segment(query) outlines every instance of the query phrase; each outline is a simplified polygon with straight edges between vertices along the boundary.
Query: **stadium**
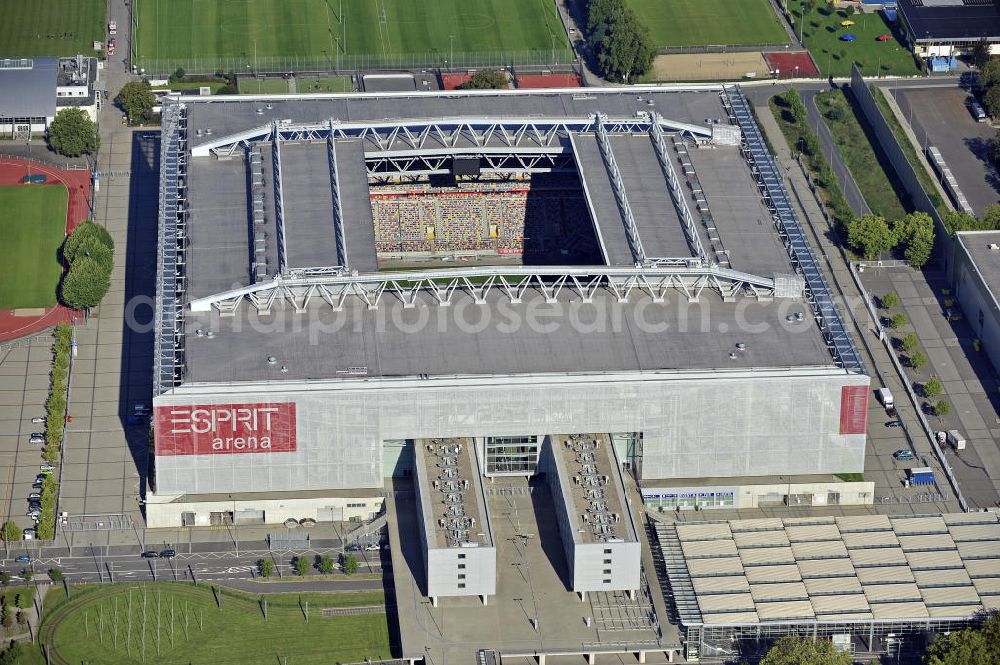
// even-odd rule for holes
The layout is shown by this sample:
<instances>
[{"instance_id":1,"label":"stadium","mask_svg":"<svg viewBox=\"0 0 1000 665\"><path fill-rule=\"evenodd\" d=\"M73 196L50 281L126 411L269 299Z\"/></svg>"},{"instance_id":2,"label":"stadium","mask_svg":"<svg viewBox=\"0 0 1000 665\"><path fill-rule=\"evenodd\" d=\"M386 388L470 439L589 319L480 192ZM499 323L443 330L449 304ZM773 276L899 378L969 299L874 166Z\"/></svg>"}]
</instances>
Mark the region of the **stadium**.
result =
<instances>
[{"instance_id":1,"label":"stadium","mask_svg":"<svg viewBox=\"0 0 1000 665\"><path fill-rule=\"evenodd\" d=\"M739 87L668 90L640 87L623 90L565 90L175 98L163 104L154 371L154 463L145 505L149 527L370 518L380 510L391 478L423 478L414 442L466 442L476 489L499 477L568 469L553 442L582 433L611 442L602 482L624 493L623 468L651 503L678 508L693 493L692 507L740 507L768 475L795 477L780 502L871 503L870 483L842 483L833 474L863 472L869 381ZM634 537L632 518L621 508L607 518ZM551 483L573 503L573 488Z\"/></svg>"}]
</instances>

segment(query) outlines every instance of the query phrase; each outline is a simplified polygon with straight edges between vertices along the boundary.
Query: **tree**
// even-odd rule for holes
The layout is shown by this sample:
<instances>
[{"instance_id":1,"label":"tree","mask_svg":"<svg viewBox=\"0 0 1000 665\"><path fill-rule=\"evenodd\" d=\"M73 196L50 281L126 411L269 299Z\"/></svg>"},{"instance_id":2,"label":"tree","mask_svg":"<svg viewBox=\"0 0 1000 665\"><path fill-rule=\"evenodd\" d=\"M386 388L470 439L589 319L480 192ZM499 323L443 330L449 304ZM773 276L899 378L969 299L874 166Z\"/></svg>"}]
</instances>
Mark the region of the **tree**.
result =
<instances>
[{"instance_id":1,"label":"tree","mask_svg":"<svg viewBox=\"0 0 1000 665\"><path fill-rule=\"evenodd\" d=\"M786 104L791 121L797 124L803 123L807 118L807 110L797 89L792 86L782 97Z\"/></svg>"},{"instance_id":2,"label":"tree","mask_svg":"<svg viewBox=\"0 0 1000 665\"><path fill-rule=\"evenodd\" d=\"M588 4L588 26L590 38L602 76L609 80L627 83L632 82L646 72L652 64L656 51L651 41L648 30L639 20L634 11L621 0L591 0Z\"/></svg>"},{"instance_id":3,"label":"tree","mask_svg":"<svg viewBox=\"0 0 1000 665\"><path fill-rule=\"evenodd\" d=\"M0 623L2 623L3 627L8 629L13 626L14 622L14 618L8 613L3 616L3 617Z\"/></svg>"},{"instance_id":4,"label":"tree","mask_svg":"<svg viewBox=\"0 0 1000 665\"><path fill-rule=\"evenodd\" d=\"M983 105L987 113L992 117L1000 117L1000 85L993 85L988 88L983 96Z\"/></svg>"},{"instance_id":5,"label":"tree","mask_svg":"<svg viewBox=\"0 0 1000 665\"><path fill-rule=\"evenodd\" d=\"M99 136L94 122L86 112L78 108L66 108L59 111L48 128L47 139L51 148L59 154L71 157L77 157L84 154L93 154L99 146Z\"/></svg>"},{"instance_id":6,"label":"tree","mask_svg":"<svg viewBox=\"0 0 1000 665\"><path fill-rule=\"evenodd\" d=\"M473 74L470 80L459 86L462 89L501 89L508 85L508 80L505 74L501 71L493 69L480 69Z\"/></svg>"},{"instance_id":7,"label":"tree","mask_svg":"<svg viewBox=\"0 0 1000 665\"><path fill-rule=\"evenodd\" d=\"M977 228L979 221L972 215L964 211L958 210L954 210L946 213L942 218L943 222L950 235L954 235L957 231L976 230L981 230Z\"/></svg>"},{"instance_id":8,"label":"tree","mask_svg":"<svg viewBox=\"0 0 1000 665\"><path fill-rule=\"evenodd\" d=\"M981 39L974 46L971 57L973 63L978 69L982 70L990 61L990 49L988 41L985 39Z\"/></svg>"},{"instance_id":9,"label":"tree","mask_svg":"<svg viewBox=\"0 0 1000 665\"><path fill-rule=\"evenodd\" d=\"M934 405L933 410L934 415L940 418L947 416L950 412L950 403L946 400L940 400Z\"/></svg>"},{"instance_id":10,"label":"tree","mask_svg":"<svg viewBox=\"0 0 1000 665\"><path fill-rule=\"evenodd\" d=\"M258 563L258 567L260 572L260 575L265 578L272 576L274 572L274 563L270 558L261 559Z\"/></svg>"},{"instance_id":11,"label":"tree","mask_svg":"<svg viewBox=\"0 0 1000 665\"><path fill-rule=\"evenodd\" d=\"M760 665L851 665L853 661L850 652L838 652L830 641L823 639L813 639L794 636L780 639L768 652L760 662Z\"/></svg>"},{"instance_id":12,"label":"tree","mask_svg":"<svg viewBox=\"0 0 1000 665\"><path fill-rule=\"evenodd\" d=\"M1000 229L1000 205L992 204L984 210L981 218L978 222L979 228L976 230L995 230Z\"/></svg>"},{"instance_id":13,"label":"tree","mask_svg":"<svg viewBox=\"0 0 1000 665\"><path fill-rule=\"evenodd\" d=\"M897 329L907 325L908 321L906 314L901 312L895 314L891 317L890 322L891 327Z\"/></svg>"},{"instance_id":14,"label":"tree","mask_svg":"<svg viewBox=\"0 0 1000 665\"><path fill-rule=\"evenodd\" d=\"M334 570L334 561L330 556L324 555L319 557L317 564L317 567L320 573L325 574L331 574Z\"/></svg>"},{"instance_id":15,"label":"tree","mask_svg":"<svg viewBox=\"0 0 1000 665\"><path fill-rule=\"evenodd\" d=\"M0 585L7 586L11 582L12 576L9 572L5 571L0 571Z\"/></svg>"},{"instance_id":16,"label":"tree","mask_svg":"<svg viewBox=\"0 0 1000 665\"><path fill-rule=\"evenodd\" d=\"M992 165L996 168L1000 168L1000 130L998 130L997 134L988 141L988 155Z\"/></svg>"},{"instance_id":17,"label":"tree","mask_svg":"<svg viewBox=\"0 0 1000 665\"><path fill-rule=\"evenodd\" d=\"M110 273L103 269L101 265L89 257L83 256L72 263L70 269L63 279L60 292L61 300L67 305L76 309L82 309L97 306L110 288Z\"/></svg>"},{"instance_id":18,"label":"tree","mask_svg":"<svg viewBox=\"0 0 1000 665\"><path fill-rule=\"evenodd\" d=\"M926 355L923 352L917 351L910 355L909 360L910 366L917 370L922 369L926 365L927 361Z\"/></svg>"},{"instance_id":19,"label":"tree","mask_svg":"<svg viewBox=\"0 0 1000 665\"><path fill-rule=\"evenodd\" d=\"M913 333L907 333L901 341L901 349L907 353L911 353L916 350L918 343L918 337Z\"/></svg>"},{"instance_id":20,"label":"tree","mask_svg":"<svg viewBox=\"0 0 1000 665\"><path fill-rule=\"evenodd\" d=\"M873 259L894 247L894 235L883 217L875 215L866 215L861 218L857 218L848 223L848 241L852 246L863 254L866 259Z\"/></svg>"},{"instance_id":21,"label":"tree","mask_svg":"<svg viewBox=\"0 0 1000 665\"><path fill-rule=\"evenodd\" d=\"M933 398L941 394L943 388L939 379L935 378L932 378L923 384L922 391L923 395L928 398Z\"/></svg>"},{"instance_id":22,"label":"tree","mask_svg":"<svg viewBox=\"0 0 1000 665\"><path fill-rule=\"evenodd\" d=\"M51 580L56 582L61 581L65 578L60 568L54 567L49 569L48 575Z\"/></svg>"},{"instance_id":23,"label":"tree","mask_svg":"<svg viewBox=\"0 0 1000 665\"><path fill-rule=\"evenodd\" d=\"M944 633L937 634L928 648L924 660L925 665L994 665L1000 662L1000 616L995 611L989 614L982 626Z\"/></svg>"},{"instance_id":24,"label":"tree","mask_svg":"<svg viewBox=\"0 0 1000 665\"><path fill-rule=\"evenodd\" d=\"M355 574L359 568L359 563L356 556L352 553L347 553L342 559L342 568L344 573L348 575Z\"/></svg>"},{"instance_id":25,"label":"tree","mask_svg":"<svg viewBox=\"0 0 1000 665\"><path fill-rule=\"evenodd\" d=\"M100 244L113 251L114 247L114 242L109 232L102 226L89 219L76 227L63 243L62 251L63 259L70 264L81 250L86 254L95 242Z\"/></svg>"},{"instance_id":26,"label":"tree","mask_svg":"<svg viewBox=\"0 0 1000 665\"><path fill-rule=\"evenodd\" d=\"M156 102L156 98L147 80L130 82L124 85L115 99L119 106L125 111L130 123L136 122L138 118L143 117L145 112L151 111Z\"/></svg>"},{"instance_id":27,"label":"tree","mask_svg":"<svg viewBox=\"0 0 1000 665\"><path fill-rule=\"evenodd\" d=\"M10 542L20 540L21 532L17 524L12 521L8 521L4 523L2 531L2 536L4 540Z\"/></svg>"},{"instance_id":28,"label":"tree","mask_svg":"<svg viewBox=\"0 0 1000 665\"><path fill-rule=\"evenodd\" d=\"M298 576L303 576L307 575L312 566L311 565L308 558L304 556L298 556L295 560L295 571Z\"/></svg>"},{"instance_id":29,"label":"tree","mask_svg":"<svg viewBox=\"0 0 1000 665\"><path fill-rule=\"evenodd\" d=\"M920 268L929 260L932 252L934 240L934 221L926 212L913 212L894 222L892 228L896 244L904 245L904 255L911 267Z\"/></svg>"},{"instance_id":30,"label":"tree","mask_svg":"<svg viewBox=\"0 0 1000 665\"><path fill-rule=\"evenodd\" d=\"M27 615L22 611L18 611L16 614L16 619L18 624L22 626L27 624Z\"/></svg>"},{"instance_id":31,"label":"tree","mask_svg":"<svg viewBox=\"0 0 1000 665\"><path fill-rule=\"evenodd\" d=\"M21 571L21 577L26 581L31 581L33 577L33 572L30 568L26 568Z\"/></svg>"},{"instance_id":32,"label":"tree","mask_svg":"<svg viewBox=\"0 0 1000 665\"><path fill-rule=\"evenodd\" d=\"M888 292L880 298L881 307L887 309L891 309L899 306L899 297L894 291Z\"/></svg>"},{"instance_id":33,"label":"tree","mask_svg":"<svg viewBox=\"0 0 1000 665\"><path fill-rule=\"evenodd\" d=\"M179 67L169 76L169 82L172 83L183 81L186 75L185 69Z\"/></svg>"}]
</instances>

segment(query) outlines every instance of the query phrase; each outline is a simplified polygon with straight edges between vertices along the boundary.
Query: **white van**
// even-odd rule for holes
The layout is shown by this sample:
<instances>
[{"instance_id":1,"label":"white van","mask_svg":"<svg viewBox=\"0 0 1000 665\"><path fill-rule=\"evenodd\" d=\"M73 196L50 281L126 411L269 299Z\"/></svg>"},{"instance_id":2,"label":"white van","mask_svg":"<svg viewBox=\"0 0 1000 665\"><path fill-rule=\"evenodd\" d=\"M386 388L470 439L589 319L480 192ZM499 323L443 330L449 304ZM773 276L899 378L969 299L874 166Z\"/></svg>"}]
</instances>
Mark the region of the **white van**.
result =
<instances>
[{"instance_id":1,"label":"white van","mask_svg":"<svg viewBox=\"0 0 1000 665\"><path fill-rule=\"evenodd\" d=\"M947 433L947 442L956 450L964 450L966 447L966 441L958 430L949 430Z\"/></svg>"},{"instance_id":2,"label":"white van","mask_svg":"<svg viewBox=\"0 0 1000 665\"><path fill-rule=\"evenodd\" d=\"M875 391L878 399L883 406L888 410L894 408L894 400L891 391L887 388L880 388Z\"/></svg>"}]
</instances>

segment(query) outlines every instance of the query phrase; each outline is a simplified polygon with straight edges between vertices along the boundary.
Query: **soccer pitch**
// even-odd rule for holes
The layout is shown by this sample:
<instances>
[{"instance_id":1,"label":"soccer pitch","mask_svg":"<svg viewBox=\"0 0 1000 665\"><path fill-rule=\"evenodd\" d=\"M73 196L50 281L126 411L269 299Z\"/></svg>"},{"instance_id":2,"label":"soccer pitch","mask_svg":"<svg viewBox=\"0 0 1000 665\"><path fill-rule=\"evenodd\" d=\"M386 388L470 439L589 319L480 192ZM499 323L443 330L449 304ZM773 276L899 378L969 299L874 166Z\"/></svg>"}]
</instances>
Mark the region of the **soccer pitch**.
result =
<instances>
[{"instance_id":1,"label":"soccer pitch","mask_svg":"<svg viewBox=\"0 0 1000 665\"><path fill-rule=\"evenodd\" d=\"M0 264L4 270L4 277L0 282L0 309L48 307L56 305L56 291L62 271L57 255L65 234L68 198L67 187L60 185L0 186L0 256Z\"/></svg>"},{"instance_id":2,"label":"soccer pitch","mask_svg":"<svg viewBox=\"0 0 1000 665\"><path fill-rule=\"evenodd\" d=\"M22 56L70 56L80 53L85 55L93 53L93 41L104 41L106 0L42 0L22 1L6 0L0 3L0 54L7 57Z\"/></svg>"},{"instance_id":3,"label":"soccer pitch","mask_svg":"<svg viewBox=\"0 0 1000 665\"><path fill-rule=\"evenodd\" d=\"M474 65L490 58L498 64L564 61L569 45L554 0L215 0L134 0L138 26L135 43L137 62L149 72L166 73L180 65L190 72L213 71L219 67L237 72L350 69L381 65L418 66Z\"/></svg>"},{"instance_id":4,"label":"soccer pitch","mask_svg":"<svg viewBox=\"0 0 1000 665\"><path fill-rule=\"evenodd\" d=\"M653 41L657 47L727 45L785 44L789 41L787 35L767 0L627 0L639 16L640 21L649 28Z\"/></svg>"}]
</instances>

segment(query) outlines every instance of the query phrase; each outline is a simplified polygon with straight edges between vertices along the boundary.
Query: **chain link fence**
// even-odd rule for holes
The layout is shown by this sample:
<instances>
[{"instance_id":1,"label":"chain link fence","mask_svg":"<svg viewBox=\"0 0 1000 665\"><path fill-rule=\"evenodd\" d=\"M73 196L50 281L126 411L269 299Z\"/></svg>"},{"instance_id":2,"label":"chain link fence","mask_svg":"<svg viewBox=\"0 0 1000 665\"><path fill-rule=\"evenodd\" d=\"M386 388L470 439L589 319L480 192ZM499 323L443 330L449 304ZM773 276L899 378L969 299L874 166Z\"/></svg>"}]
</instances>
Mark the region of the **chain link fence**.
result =
<instances>
[{"instance_id":1,"label":"chain link fence","mask_svg":"<svg viewBox=\"0 0 1000 665\"><path fill-rule=\"evenodd\" d=\"M212 74L220 71L241 74L256 74L313 71L331 72L388 69L440 68L447 69L523 66L568 66L576 62L576 55L570 47L538 50L465 52L433 51L418 53L386 54L324 54L320 56L286 56L178 58L150 58L138 56L134 64L144 76L166 76L181 67L187 74Z\"/></svg>"}]
</instances>

